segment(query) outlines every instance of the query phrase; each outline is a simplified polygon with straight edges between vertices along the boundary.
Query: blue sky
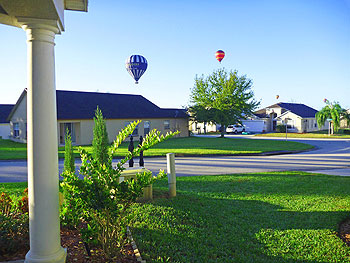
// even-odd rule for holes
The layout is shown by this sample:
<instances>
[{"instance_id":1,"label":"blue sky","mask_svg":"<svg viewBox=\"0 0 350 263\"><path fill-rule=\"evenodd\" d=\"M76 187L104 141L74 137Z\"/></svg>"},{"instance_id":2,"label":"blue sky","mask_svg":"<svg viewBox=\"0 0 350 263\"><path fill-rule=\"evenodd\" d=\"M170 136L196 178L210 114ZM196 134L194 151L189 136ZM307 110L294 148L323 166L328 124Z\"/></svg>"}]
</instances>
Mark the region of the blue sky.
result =
<instances>
[{"instance_id":1,"label":"blue sky","mask_svg":"<svg viewBox=\"0 0 350 263\"><path fill-rule=\"evenodd\" d=\"M117 93L140 94L161 107L180 107L188 105L190 90L193 86L195 75L206 75L221 67L231 70L237 69L239 73L253 80L253 90L262 107L279 102L290 102L303 103L318 109L324 107L323 98L340 102L341 106L350 108L350 0L290 0L286 1L258 0L194 0L160 1L151 0L117 1L107 0L103 1L89 0L89 13L66 11L65 16L66 31L56 37L56 88L62 90L95 91ZM22 29L0 25L0 48L1 52L0 75L0 103L15 103L26 85L26 36ZM136 86L125 68L125 59L133 54L141 54L148 59L148 69ZM225 50L226 56L220 65L215 58L215 52L219 49ZM276 101L276 94L281 97Z\"/></svg>"}]
</instances>

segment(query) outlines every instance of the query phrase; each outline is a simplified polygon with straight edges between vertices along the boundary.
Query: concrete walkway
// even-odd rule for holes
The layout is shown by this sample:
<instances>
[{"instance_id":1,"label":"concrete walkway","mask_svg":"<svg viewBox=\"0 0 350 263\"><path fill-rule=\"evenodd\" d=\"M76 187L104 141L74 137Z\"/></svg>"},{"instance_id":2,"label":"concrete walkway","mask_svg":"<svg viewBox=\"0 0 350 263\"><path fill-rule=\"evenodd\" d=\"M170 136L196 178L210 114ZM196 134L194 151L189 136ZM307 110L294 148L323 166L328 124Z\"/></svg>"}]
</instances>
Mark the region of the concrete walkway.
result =
<instances>
[{"instance_id":1,"label":"concrete walkway","mask_svg":"<svg viewBox=\"0 0 350 263\"><path fill-rule=\"evenodd\" d=\"M308 172L317 173L329 175L342 176L350 176L350 166L349 168L339 169L322 170L310 171L305 171Z\"/></svg>"}]
</instances>

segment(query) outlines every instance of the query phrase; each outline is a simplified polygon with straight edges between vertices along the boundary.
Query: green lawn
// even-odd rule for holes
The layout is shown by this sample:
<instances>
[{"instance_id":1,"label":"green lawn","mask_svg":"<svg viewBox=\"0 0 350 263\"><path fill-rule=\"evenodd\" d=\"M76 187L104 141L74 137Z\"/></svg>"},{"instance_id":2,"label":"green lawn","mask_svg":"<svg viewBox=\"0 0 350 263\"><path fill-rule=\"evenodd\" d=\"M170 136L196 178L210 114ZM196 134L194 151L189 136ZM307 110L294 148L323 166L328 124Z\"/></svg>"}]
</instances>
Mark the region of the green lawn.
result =
<instances>
[{"instance_id":1,"label":"green lawn","mask_svg":"<svg viewBox=\"0 0 350 263\"><path fill-rule=\"evenodd\" d=\"M0 139L0 160L22 159L26 159L27 157L27 145L22 143L12 142L14 141L8 140Z\"/></svg>"},{"instance_id":2,"label":"green lawn","mask_svg":"<svg viewBox=\"0 0 350 263\"><path fill-rule=\"evenodd\" d=\"M350 249L336 235L339 222L350 216L350 178L294 172L273 172L268 173L242 174L215 176L177 177L177 197L170 199L165 198L168 187L167 178L153 185L155 198L152 202L135 204L132 211L138 216L131 226L132 233L143 258L150 262L193 262L276 263L350 262ZM0 192L4 189L20 193L26 187L26 183L2 183L0 187Z\"/></svg>"},{"instance_id":3,"label":"green lawn","mask_svg":"<svg viewBox=\"0 0 350 263\"><path fill-rule=\"evenodd\" d=\"M157 145L153 148L145 152L143 156L164 156L170 152L175 153L179 156L184 155L211 155L220 154L224 155L254 153L261 153L275 151L297 151L310 149L314 146L295 142L255 140L224 138L210 138L188 137L186 138L174 138ZM0 140L0 159L4 160L15 159L26 159L26 144L17 143L7 140ZM128 142L126 142L121 145L116 154L116 157L125 156L127 152ZM59 157L64 158L64 147L59 147ZM84 146L82 147L91 153L92 147L91 146ZM77 147L73 147L77 158L78 156Z\"/></svg>"},{"instance_id":4,"label":"green lawn","mask_svg":"<svg viewBox=\"0 0 350 263\"><path fill-rule=\"evenodd\" d=\"M17 183L0 183L0 193L5 192L11 195L18 195L22 194L25 189L27 186L27 182L21 182Z\"/></svg>"},{"instance_id":5,"label":"green lawn","mask_svg":"<svg viewBox=\"0 0 350 263\"><path fill-rule=\"evenodd\" d=\"M172 199L162 198L155 199L152 203L136 204L133 211L139 216L132 228L133 236L137 243L143 257L148 262L218 262L253 263L284 262L288 263L315 262L350 262L350 249L336 235L338 223L350 215L350 178L320 175L313 175L301 172L281 172L277 173L242 174L238 175L186 177L177 178L177 197ZM159 196L167 192L167 179L154 185L155 193Z\"/></svg>"}]
</instances>

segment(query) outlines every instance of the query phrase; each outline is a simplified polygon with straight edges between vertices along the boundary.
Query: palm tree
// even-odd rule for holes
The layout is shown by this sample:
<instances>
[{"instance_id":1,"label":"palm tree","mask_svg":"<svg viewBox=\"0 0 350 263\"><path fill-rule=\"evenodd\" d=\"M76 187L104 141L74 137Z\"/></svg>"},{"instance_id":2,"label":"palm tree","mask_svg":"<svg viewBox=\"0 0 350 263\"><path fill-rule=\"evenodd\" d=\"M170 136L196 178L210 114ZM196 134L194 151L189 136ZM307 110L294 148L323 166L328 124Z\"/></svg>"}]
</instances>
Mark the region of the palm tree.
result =
<instances>
[{"instance_id":1,"label":"palm tree","mask_svg":"<svg viewBox=\"0 0 350 263\"><path fill-rule=\"evenodd\" d=\"M331 134L334 134L334 131L338 131L340 127L340 123L341 115L344 110L341 107L338 102L331 103L326 99L324 100L327 105L320 110L320 111L316 113L315 117L317 121L318 126L321 127L325 124L326 120L332 119L331 120Z\"/></svg>"}]
</instances>

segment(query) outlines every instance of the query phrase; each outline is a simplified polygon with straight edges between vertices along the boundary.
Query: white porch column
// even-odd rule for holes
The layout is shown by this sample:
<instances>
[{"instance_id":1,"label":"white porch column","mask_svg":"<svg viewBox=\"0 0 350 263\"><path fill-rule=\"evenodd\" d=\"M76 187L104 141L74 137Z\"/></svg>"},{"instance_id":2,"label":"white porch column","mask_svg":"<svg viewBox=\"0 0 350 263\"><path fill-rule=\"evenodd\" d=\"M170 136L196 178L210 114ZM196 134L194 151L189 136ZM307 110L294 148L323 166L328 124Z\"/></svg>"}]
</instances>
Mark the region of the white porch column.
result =
<instances>
[{"instance_id":1,"label":"white porch column","mask_svg":"<svg viewBox=\"0 0 350 263\"><path fill-rule=\"evenodd\" d=\"M55 35L60 32L57 21L36 19L18 19L27 35L28 65L27 109L28 175L29 213L30 249L26 256L25 262L30 263L41 263L45 262L58 263L65 262L66 252L60 245L60 234L58 184L58 154L56 100L55 75L54 41Z\"/></svg>"}]
</instances>

